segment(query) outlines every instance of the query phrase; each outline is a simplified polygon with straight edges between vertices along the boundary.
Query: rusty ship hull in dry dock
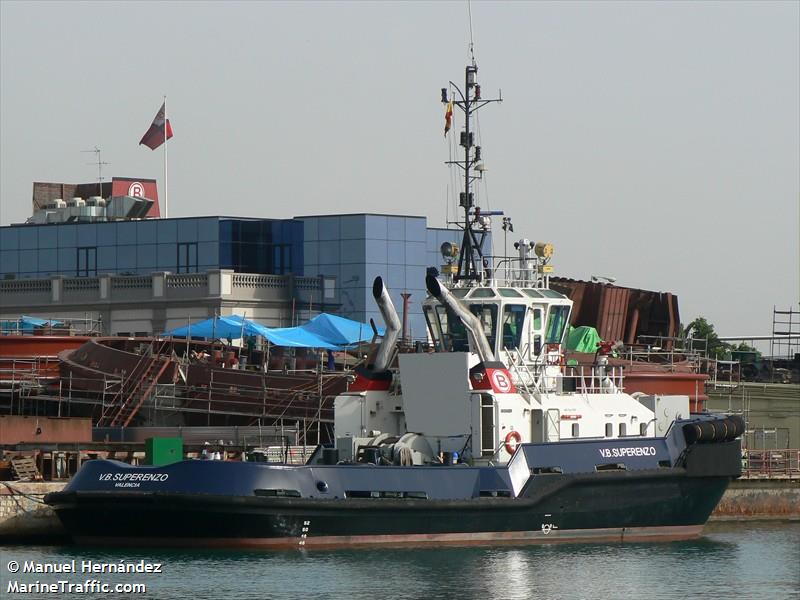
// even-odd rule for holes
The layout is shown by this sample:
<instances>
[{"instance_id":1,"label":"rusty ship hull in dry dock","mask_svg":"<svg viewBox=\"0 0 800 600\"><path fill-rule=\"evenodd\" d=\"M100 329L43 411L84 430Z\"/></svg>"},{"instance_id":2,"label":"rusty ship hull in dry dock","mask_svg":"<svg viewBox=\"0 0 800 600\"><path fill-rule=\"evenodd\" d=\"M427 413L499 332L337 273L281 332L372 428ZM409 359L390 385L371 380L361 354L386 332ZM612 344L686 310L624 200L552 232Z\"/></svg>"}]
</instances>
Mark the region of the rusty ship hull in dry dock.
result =
<instances>
[{"instance_id":1,"label":"rusty ship hull in dry dock","mask_svg":"<svg viewBox=\"0 0 800 600\"><path fill-rule=\"evenodd\" d=\"M224 356L233 354L230 350L223 352L219 344L168 338L101 338L89 339L77 349L64 351L59 354L61 380L69 384L71 392L96 401L84 404L98 426L115 427L142 424L147 417L138 411L158 393L161 409L180 413L182 425L249 425L261 419L262 423L271 423L283 419L294 422L323 423L332 421L332 398L346 388L347 378L343 372L323 373L312 370L293 372L249 370L232 368L224 363ZM185 358L192 352L204 352L211 357L208 361L190 361Z\"/></svg>"}]
</instances>

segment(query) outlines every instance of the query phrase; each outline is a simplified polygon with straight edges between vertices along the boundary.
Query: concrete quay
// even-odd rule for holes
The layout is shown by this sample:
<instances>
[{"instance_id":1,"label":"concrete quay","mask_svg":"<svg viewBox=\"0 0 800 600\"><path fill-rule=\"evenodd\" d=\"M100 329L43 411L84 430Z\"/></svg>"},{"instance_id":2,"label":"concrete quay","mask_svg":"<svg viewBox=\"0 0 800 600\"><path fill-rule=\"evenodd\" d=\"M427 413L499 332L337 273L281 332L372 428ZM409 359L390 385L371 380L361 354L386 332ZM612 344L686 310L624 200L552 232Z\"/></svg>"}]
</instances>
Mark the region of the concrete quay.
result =
<instances>
[{"instance_id":1,"label":"concrete quay","mask_svg":"<svg viewBox=\"0 0 800 600\"><path fill-rule=\"evenodd\" d=\"M732 482L709 520L800 520L800 479L782 478L758 479L750 478L736 480Z\"/></svg>"},{"instance_id":2,"label":"concrete quay","mask_svg":"<svg viewBox=\"0 0 800 600\"><path fill-rule=\"evenodd\" d=\"M54 512L40 501L44 494L61 490L66 486L66 482L0 482L0 542L43 541L57 540L66 538L66 533Z\"/></svg>"}]
</instances>

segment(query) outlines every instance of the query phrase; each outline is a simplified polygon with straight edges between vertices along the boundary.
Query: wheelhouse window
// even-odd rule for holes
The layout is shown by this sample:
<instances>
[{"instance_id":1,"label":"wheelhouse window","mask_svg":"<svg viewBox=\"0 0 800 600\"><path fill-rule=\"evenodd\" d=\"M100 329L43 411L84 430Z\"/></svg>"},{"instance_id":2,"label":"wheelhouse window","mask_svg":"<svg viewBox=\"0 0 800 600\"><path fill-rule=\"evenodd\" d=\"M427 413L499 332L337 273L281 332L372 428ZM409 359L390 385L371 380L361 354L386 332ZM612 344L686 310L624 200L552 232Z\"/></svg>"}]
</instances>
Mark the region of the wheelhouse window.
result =
<instances>
[{"instance_id":1,"label":"wheelhouse window","mask_svg":"<svg viewBox=\"0 0 800 600\"><path fill-rule=\"evenodd\" d=\"M528 310L531 312L531 321L530 328L532 335L532 353L537 356L541 354L542 348L542 337L541 333L542 327L542 309L537 307Z\"/></svg>"},{"instance_id":2,"label":"wheelhouse window","mask_svg":"<svg viewBox=\"0 0 800 600\"><path fill-rule=\"evenodd\" d=\"M484 333L489 342L490 348L495 348L496 340L498 306L495 304L471 304L469 308L472 313L478 318L482 325Z\"/></svg>"},{"instance_id":3,"label":"wheelhouse window","mask_svg":"<svg viewBox=\"0 0 800 600\"><path fill-rule=\"evenodd\" d=\"M532 309L533 315L533 321L532 325L533 329L537 331L541 329L542 325L542 310L543 309L539 308Z\"/></svg>"},{"instance_id":4,"label":"wheelhouse window","mask_svg":"<svg viewBox=\"0 0 800 600\"><path fill-rule=\"evenodd\" d=\"M454 352L468 352L469 350L467 331L460 319L450 310L440 305L436 307L436 312L442 327L443 343L446 350Z\"/></svg>"},{"instance_id":5,"label":"wheelhouse window","mask_svg":"<svg viewBox=\"0 0 800 600\"><path fill-rule=\"evenodd\" d=\"M441 325L433 306L424 306L423 311L428 329L436 351L442 351L446 349L443 344Z\"/></svg>"},{"instance_id":6,"label":"wheelhouse window","mask_svg":"<svg viewBox=\"0 0 800 600\"><path fill-rule=\"evenodd\" d=\"M502 341L503 348L510 349L516 349L520 347L526 308L524 305L506 305L503 310L502 333L503 336Z\"/></svg>"},{"instance_id":7,"label":"wheelhouse window","mask_svg":"<svg viewBox=\"0 0 800 600\"><path fill-rule=\"evenodd\" d=\"M448 308L442 305L437 305L433 307L425 307L424 311L430 332L434 342L444 351L461 352L469 352L469 344L467 330L460 318ZM478 317L491 347L495 346L496 338L498 306L494 304L469 304L469 310Z\"/></svg>"},{"instance_id":8,"label":"wheelhouse window","mask_svg":"<svg viewBox=\"0 0 800 600\"><path fill-rule=\"evenodd\" d=\"M559 344L562 340L569 313L569 306L552 306L549 312L546 333L546 343L551 344Z\"/></svg>"}]
</instances>

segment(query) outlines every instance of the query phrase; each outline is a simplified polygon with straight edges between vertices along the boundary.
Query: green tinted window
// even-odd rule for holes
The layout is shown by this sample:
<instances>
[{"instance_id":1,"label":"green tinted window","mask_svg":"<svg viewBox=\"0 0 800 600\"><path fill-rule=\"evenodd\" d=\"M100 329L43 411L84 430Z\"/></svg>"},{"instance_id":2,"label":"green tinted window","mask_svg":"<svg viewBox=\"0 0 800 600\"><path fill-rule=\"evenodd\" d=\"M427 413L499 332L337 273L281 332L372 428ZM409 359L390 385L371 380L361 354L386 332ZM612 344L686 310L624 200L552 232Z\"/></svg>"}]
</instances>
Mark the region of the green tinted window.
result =
<instances>
[{"instance_id":1,"label":"green tinted window","mask_svg":"<svg viewBox=\"0 0 800 600\"><path fill-rule=\"evenodd\" d=\"M490 288L475 288L470 295L470 298L492 298L496 297L494 291Z\"/></svg>"},{"instance_id":2,"label":"green tinted window","mask_svg":"<svg viewBox=\"0 0 800 600\"><path fill-rule=\"evenodd\" d=\"M546 334L546 343L551 344L556 344L561 343L569 312L569 306L551 306L549 313Z\"/></svg>"},{"instance_id":3,"label":"green tinted window","mask_svg":"<svg viewBox=\"0 0 800 600\"><path fill-rule=\"evenodd\" d=\"M469 348L466 328L458 317L450 310L439 304L435 309L441 325L443 338L442 342L443 348L448 351L459 352L468 352Z\"/></svg>"},{"instance_id":4,"label":"green tinted window","mask_svg":"<svg viewBox=\"0 0 800 600\"><path fill-rule=\"evenodd\" d=\"M542 325L542 310L539 308L534 308L533 311L533 328L537 331L541 329Z\"/></svg>"},{"instance_id":5,"label":"green tinted window","mask_svg":"<svg viewBox=\"0 0 800 600\"><path fill-rule=\"evenodd\" d=\"M523 296L519 292L513 289L509 288L499 288L499 292L502 297L511 297L518 298Z\"/></svg>"},{"instance_id":6,"label":"green tinted window","mask_svg":"<svg viewBox=\"0 0 800 600\"><path fill-rule=\"evenodd\" d=\"M496 339L498 307L494 304L471 304L469 308L472 313L476 315L481 322L485 336L488 340L491 347L495 348Z\"/></svg>"},{"instance_id":7,"label":"green tinted window","mask_svg":"<svg viewBox=\"0 0 800 600\"><path fill-rule=\"evenodd\" d=\"M525 305L506 305L503 310L502 339L502 348L513 349L519 348L526 310Z\"/></svg>"}]
</instances>

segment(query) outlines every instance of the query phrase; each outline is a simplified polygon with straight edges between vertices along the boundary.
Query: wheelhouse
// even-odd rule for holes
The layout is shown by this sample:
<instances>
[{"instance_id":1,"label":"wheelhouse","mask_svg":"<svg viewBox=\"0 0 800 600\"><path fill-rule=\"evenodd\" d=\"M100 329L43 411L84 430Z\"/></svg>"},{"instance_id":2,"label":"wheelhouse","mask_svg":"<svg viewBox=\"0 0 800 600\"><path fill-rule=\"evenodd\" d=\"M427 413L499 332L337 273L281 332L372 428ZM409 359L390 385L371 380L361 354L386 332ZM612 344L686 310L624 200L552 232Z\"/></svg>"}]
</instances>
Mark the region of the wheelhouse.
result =
<instances>
[{"instance_id":1,"label":"wheelhouse","mask_svg":"<svg viewBox=\"0 0 800 600\"><path fill-rule=\"evenodd\" d=\"M488 341L496 356L501 357L511 353L521 355L526 361L535 362L542 353L563 343L569 320L572 302L561 293L548 289L479 286L468 288L455 288L450 291L464 306L478 318ZM422 305L432 343L437 352L460 352L475 351L470 347L466 327L450 308L430 297Z\"/></svg>"}]
</instances>

